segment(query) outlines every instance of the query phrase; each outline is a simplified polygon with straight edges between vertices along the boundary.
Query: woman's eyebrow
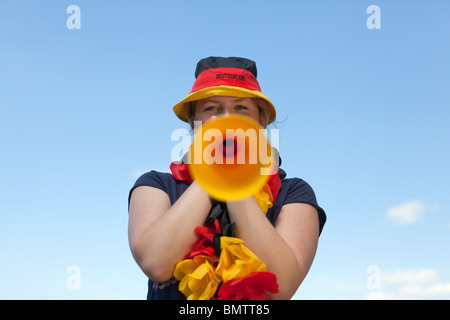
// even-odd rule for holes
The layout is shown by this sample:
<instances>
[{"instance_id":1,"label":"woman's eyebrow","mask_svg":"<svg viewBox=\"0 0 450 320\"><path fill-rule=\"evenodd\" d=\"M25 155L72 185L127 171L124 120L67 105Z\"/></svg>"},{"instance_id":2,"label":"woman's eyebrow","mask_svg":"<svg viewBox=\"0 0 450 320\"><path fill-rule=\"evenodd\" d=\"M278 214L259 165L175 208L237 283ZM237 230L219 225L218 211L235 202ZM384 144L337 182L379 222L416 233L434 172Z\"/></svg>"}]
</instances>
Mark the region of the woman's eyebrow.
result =
<instances>
[{"instance_id":1,"label":"woman's eyebrow","mask_svg":"<svg viewBox=\"0 0 450 320\"><path fill-rule=\"evenodd\" d=\"M201 102L199 104L200 106L204 106L206 104L212 103L219 104L222 102L213 98L206 98ZM237 98L233 98L232 103L241 103L239 102L245 101L245 97L235 97Z\"/></svg>"},{"instance_id":2,"label":"woman's eyebrow","mask_svg":"<svg viewBox=\"0 0 450 320\"><path fill-rule=\"evenodd\" d=\"M202 100L204 101L200 102L200 105L202 105L210 103L217 103L218 105L219 101L218 100L212 99L205 99L207 100Z\"/></svg>"}]
</instances>

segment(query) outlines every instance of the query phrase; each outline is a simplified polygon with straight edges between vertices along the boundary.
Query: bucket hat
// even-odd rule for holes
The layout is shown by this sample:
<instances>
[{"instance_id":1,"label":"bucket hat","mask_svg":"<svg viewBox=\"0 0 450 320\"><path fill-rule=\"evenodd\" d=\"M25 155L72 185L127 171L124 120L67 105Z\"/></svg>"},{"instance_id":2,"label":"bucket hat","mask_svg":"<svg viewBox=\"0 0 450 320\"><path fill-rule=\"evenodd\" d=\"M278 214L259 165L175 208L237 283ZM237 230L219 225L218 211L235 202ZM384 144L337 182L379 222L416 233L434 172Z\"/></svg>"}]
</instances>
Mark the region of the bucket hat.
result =
<instances>
[{"instance_id":1,"label":"bucket hat","mask_svg":"<svg viewBox=\"0 0 450 320\"><path fill-rule=\"evenodd\" d=\"M209 57L203 59L198 62L195 72L195 82L190 93L182 100L175 105L173 109L178 118L185 122L188 122L188 115L190 102L214 96L228 96L241 97L260 98L265 101L269 111L269 118L268 125L276 119L276 110L269 98L261 92L260 86L257 80L257 70L255 62L248 59L236 57L230 57L226 58L220 57Z\"/></svg>"}]
</instances>

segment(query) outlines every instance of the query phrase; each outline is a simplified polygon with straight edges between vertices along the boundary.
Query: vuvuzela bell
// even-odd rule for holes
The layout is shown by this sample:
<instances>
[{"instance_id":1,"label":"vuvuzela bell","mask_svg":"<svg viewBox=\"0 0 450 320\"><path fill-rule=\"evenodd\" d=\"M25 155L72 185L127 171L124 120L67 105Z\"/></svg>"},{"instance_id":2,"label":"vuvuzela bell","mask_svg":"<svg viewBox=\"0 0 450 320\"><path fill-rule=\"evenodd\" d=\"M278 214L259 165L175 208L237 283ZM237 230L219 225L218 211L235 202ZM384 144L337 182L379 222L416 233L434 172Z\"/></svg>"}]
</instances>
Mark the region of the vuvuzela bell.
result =
<instances>
[{"instance_id":1,"label":"vuvuzela bell","mask_svg":"<svg viewBox=\"0 0 450 320\"><path fill-rule=\"evenodd\" d=\"M189 169L192 176L212 198L220 201L235 200L241 199L256 193L266 184L275 165L272 156L272 149L265 134L265 130L256 122L249 118L239 115L220 116L207 122L197 129L188 155Z\"/></svg>"}]
</instances>

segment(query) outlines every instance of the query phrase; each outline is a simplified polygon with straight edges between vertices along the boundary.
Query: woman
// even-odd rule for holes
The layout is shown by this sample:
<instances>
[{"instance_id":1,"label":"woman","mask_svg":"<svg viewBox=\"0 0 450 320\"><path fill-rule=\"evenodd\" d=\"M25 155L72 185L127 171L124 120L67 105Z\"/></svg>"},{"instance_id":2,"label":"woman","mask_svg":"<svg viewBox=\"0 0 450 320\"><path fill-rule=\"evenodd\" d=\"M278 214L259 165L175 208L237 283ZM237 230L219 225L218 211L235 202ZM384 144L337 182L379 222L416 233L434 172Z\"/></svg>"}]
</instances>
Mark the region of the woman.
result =
<instances>
[{"instance_id":1,"label":"woman","mask_svg":"<svg viewBox=\"0 0 450 320\"><path fill-rule=\"evenodd\" d=\"M217 204L196 181L190 181L189 176L184 180L176 175L181 171L172 170L173 175L153 171L145 174L138 179L130 192L129 199L129 239L131 250L136 261L145 274L149 277L149 288L148 299L186 299L185 295L180 292L180 282L175 277L180 261L184 261L199 240L198 227L203 225L212 214ZM307 183L298 178L284 179L285 173L280 169L281 187L275 191L274 202L270 204L265 216L253 195L241 200L222 202L221 207L232 228L232 236L238 234L244 245L262 262L267 273L275 276L278 287L267 294L270 299L290 299L296 291L308 272L315 255L320 233L326 220L325 212L318 206L313 190ZM219 115L238 114L251 118L265 127L276 119L276 111L271 102L261 91L257 79L256 65L253 61L241 58L230 58L210 57L201 60L197 65L195 75L196 79L191 93L174 107L174 112L182 121L189 122L193 129L193 121L205 122ZM217 266L217 256L208 266L213 265L213 271ZM220 278L213 291L220 287ZM217 297L217 293L207 298Z\"/></svg>"}]
</instances>

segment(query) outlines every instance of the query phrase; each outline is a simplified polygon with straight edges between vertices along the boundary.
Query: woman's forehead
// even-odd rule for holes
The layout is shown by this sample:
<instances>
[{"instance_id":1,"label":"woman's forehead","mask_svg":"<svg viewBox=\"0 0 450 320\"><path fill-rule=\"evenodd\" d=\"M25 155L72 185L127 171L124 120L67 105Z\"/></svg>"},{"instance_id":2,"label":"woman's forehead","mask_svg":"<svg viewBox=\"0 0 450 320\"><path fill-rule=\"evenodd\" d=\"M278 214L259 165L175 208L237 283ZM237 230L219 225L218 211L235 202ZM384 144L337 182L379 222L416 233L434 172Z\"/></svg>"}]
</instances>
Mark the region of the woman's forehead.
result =
<instances>
[{"instance_id":1,"label":"woman's forehead","mask_svg":"<svg viewBox=\"0 0 450 320\"><path fill-rule=\"evenodd\" d=\"M229 100L233 102L251 101L251 98L246 97L242 97L224 96L214 96L206 98L205 98L198 101L199 103L206 102L222 102L226 100Z\"/></svg>"}]
</instances>

